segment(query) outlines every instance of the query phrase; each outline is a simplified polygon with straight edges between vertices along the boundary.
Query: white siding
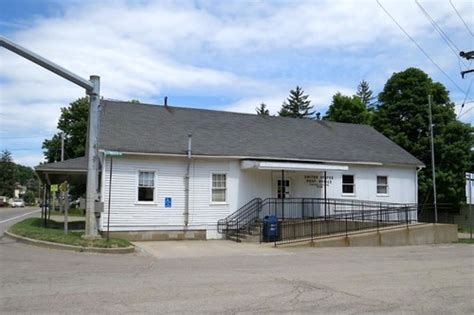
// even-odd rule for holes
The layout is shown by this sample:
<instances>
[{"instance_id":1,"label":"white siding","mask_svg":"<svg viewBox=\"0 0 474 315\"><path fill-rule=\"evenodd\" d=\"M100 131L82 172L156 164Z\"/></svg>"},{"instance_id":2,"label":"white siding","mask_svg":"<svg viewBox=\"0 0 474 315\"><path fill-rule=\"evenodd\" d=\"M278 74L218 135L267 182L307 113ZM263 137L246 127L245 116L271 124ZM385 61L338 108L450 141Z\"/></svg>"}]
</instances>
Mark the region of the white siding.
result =
<instances>
[{"instance_id":1,"label":"white siding","mask_svg":"<svg viewBox=\"0 0 474 315\"><path fill-rule=\"evenodd\" d=\"M183 158L130 157L115 157L113 161L110 226L111 231L140 230L173 230L182 229L184 225L184 179L187 161ZM215 229L217 220L223 218L236 209L237 201L236 193L239 171L237 162L226 160L198 160L193 161L190 172L190 184L189 229ZM155 171L155 201L151 204L137 203L137 183L139 170ZM211 191L211 176L213 172L227 173L227 204L212 204L210 195ZM110 158L107 158L103 180L104 184L103 190L104 212L102 219L102 228L105 228L107 221ZM172 197L172 207L167 209L163 203L166 197Z\"/></svg>"},{"instance_id":2,"label":"white siding","mask_svg":"<svg viewBox=\"0 0 474 315\"><path fill-rule=\"evenodd\" d=\"M349 165L349 170L344 172L338 171L327 172L327 197L331 198L352 199L404 203L417 203L416 182L416 168L389 167ZM276 182L282 176L280 171L241 170L240 180L239 203L242 205L253 198L258 197L264 198L271 197L276 197ZM291 197L298 198L324 198L324 188L309 184L305 176L318 176L319 179L323 179L323 172L307 172L285 171L284 178L290 179L291 191ZM355 185L355 195L344 195L342 192L342 174L347 174L354 175ZM378 175L388 177L389 192L387 196L376 194L376 179Z\"/></svg>"},{"instance_id":3,"label":"white siding","mask_svg":"<svg viewBox=\"0 0 474 315\"><path fill-rule=\"evenodd\" d=\"M111 231L155 230L180 230L184 228L184 179L187 162L186 158L131 156L114 157L110 225ZM282 177L280 171L241 170L239 160L211 159L193 159L190 171L189 229L206 229L209 238L217 237L216 224L218 220L224 218L255 197L265 198L276 197L276 180ZM349 165L349 170L344 172L328 172L327 175L333 177L327 187L327 197L407 203L416 203L416 168ZM309 184L305 176L322 176L323 172L294 172L285 172L285 177L291 180L291 197L323 197L323 188ZM155 172L155 201L151 204L144 204L137 202L137 186L139 170L150 170ZM227 173L227 202L223 204L211 204L211 176L212 172ZM104 169L102 196L105 210L101 219L102 230L106 228L108 203L110 158L107 158ZM355 176L356 193L352 196L342 195L342 174L350 174ZM389 193L386 197L376 194L376 175L388 175ZM172 197L172 207L167 209L163 203L166 197Z\"/></svg>"}]
</instances>

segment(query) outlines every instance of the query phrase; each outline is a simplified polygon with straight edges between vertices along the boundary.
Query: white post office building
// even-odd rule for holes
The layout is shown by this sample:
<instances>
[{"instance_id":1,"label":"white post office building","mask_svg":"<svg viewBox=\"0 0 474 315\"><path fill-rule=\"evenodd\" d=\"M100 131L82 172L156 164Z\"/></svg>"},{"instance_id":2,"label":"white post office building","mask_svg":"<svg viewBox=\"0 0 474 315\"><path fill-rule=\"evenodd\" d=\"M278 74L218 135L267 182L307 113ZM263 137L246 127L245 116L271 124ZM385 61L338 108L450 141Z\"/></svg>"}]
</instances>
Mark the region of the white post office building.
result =
<instances>
[{"instance_id":1,"label":"white post office building","mask_svg":"<svg viewBox=\"0 0 474 315\"><path fill-rule=\"evenodd\" d=\"M417 203L417 172L424 164L370 126L324 121L265 116L209 110L108 101L102 101L101 110L99 145L101 160L101 199L106 210L100 214L100 229L104 230L108 221L109 193L110 197L110 231L118 235L128 235L136 239L173 239L187 238L210 239L222 237L217 230L217 222L241 209L255 199L264 200L299 200L305 203L315 200L341 200L411 204ZM67 179L73 183L85 180L87 162L85 157L37 166L36 170L43 180L50 183ZM312 207L312 217L331 215L331 207ZM277 209L276 213L280 218L295 216L295 211L285 213L285 209ZM304 207L299 210L298 215L306 215ZM115 156L107 155L112 150Z\"/></svg>"}]
</instances>

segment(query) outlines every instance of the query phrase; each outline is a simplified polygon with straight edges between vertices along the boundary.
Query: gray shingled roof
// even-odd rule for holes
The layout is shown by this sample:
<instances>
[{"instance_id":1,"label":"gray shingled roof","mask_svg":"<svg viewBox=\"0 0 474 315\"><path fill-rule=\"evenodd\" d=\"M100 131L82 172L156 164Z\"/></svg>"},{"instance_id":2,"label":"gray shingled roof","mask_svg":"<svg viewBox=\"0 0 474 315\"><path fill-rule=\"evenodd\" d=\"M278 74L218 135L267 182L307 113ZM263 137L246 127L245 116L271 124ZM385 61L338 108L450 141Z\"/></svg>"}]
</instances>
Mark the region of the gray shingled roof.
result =
<instances>
[{"instance_id":1,"label":"gray shingled roof","mask_svg":"<svg viewBox=\"0 0 474 315\"><path fill-rule=\"evenodd\" d=\"M130 103L124 102L102 101L103 110L101 118L100 148L108 150L143 153L183 154L187 151L188 134L192 134L192 150L194 155L233 156L254 158L297 159L319 161L369 162L376 162L386 164L399 164L421 166L423 163L370 126L322 121L307 120L281 117L268 117L248 114L199 109Z\"/></svg>"},{"instance_id":2,"label":"gray shingled roof","mask_svg":"<svg viewBox=\"0 0 474 315\"><path fill-rule=\"evenodd\" d=\"M36 166L35 169L37 171L56 171L73 170L71 171L82 172L80 171L86 172L87 170L87 158L85 157L78 157L80 158L75 158L66 160L62 162L49 163Z\"/></svg>"}]
</instances>

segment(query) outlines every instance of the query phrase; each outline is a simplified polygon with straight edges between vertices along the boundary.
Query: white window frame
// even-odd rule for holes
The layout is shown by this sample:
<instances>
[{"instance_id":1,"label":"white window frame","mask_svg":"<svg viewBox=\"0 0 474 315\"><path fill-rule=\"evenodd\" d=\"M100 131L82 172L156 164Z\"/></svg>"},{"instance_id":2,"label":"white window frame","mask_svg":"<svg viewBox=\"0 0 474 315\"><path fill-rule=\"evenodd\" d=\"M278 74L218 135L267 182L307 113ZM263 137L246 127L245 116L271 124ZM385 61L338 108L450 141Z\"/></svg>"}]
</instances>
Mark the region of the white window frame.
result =
<instances>
[{"instance_id":1,"label":"white window frame","mask_svg":"<svg viewBox=\"0 0 474 315\"><path fill-rule=\"evenodd\" d=\"M389 177L388 175L380 174L378 175L376 175L376 195L379 196L385 197L389 196L389 186L390 188L389 181ZM378 182L378 177L386 177L387 181L386 185L385 185L387 189L386 191L388 192L384 193L379 193L378 190L379 185ZM381 184L380 186L382 186Z\"/></svg>"},{"instance_id":2,"label":"white window frame","mask_svg":"<svg viewBox=\"0 0 474 315\"><path fill-rule=\"evenodd\" d=\"M227 205L228 203L228 188L229 190L228 183L228 172L222 171L212 171L210 175L210 187L209 194L210 192L209 198L211 206L212 205ZM213 201L213 188L214 190L213 183L213 176L215 175L225 175L225 193L224 195L225 201Z\"/></svg>"},{"instance_id":3,"label":"white window frame","mask_svg":"<svg viewBox=\"0 0 474 315\"><path fill-rule=\"evenodd\" d=\"M135 194L136 198L135 199L135 204L146 205L156 205L157 203L157 175L158 171L153 169L138 169L136 172ZM138 193L139 187L139 176L141 172L153 172L154 174L153 178L154 182L153 193L153 201L140 201L139 198L139 191Z\"/></svg>"},{"instance_id":4,"label":"white window frame","mask_svg":"<svg viewBox=\"0 0 474 315\"><path fill-rule=\"evenodd\" d=\"M342 174L341 177L341 195L344 196L355 196L356 194L356 176L353 174ZM348 184L344 184L343 177L345 176L352 176L353 178L353 192L351 193L344 193L343 186L346 185L350 185Z\"/></svg>"}]
</instances>

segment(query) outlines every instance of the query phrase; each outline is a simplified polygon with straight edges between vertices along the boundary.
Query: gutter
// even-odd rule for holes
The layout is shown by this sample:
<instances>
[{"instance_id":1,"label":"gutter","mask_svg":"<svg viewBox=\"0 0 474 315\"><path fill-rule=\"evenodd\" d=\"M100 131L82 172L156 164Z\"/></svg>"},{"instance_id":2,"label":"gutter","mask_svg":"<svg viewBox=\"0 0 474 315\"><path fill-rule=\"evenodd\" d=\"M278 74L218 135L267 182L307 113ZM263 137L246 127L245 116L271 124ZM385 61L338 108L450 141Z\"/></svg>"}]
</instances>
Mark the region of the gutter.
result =
<instances>
[{"instance_id":1,"label":"gutter","mask_svg":"<svg viewBox=\"0 0 474 315\"><path fill-rule=\"evenodd\" d=\"M356 161L328 160L305 159L297 158L266 157L264 156L253 156L213 155L194 155L194 157L210 159L235 159L244 160L248 159L253 160L260 160L283 161L292 161L312 163L319 163L342 164L362 165L375 166L389 166L412 167L424 167L424 164L386 163L378 162ZM121 151L122 153L127 155L146 156L152 156L175 157L187 157L187 154L167 153L154 153L125 151ZM103 149L98 151L104 151Z\"/></svg>"}]
</instances>

